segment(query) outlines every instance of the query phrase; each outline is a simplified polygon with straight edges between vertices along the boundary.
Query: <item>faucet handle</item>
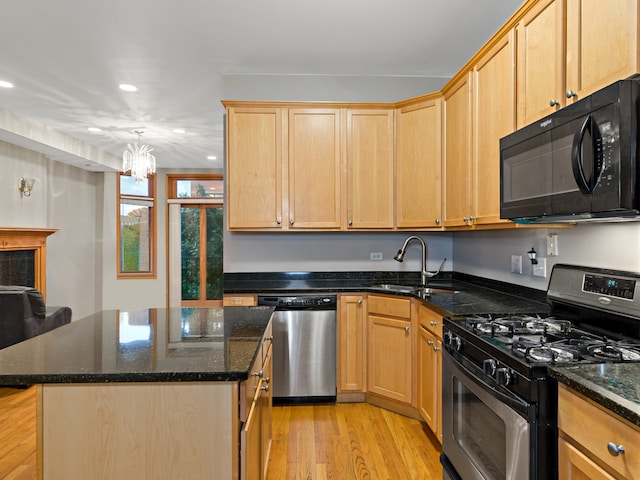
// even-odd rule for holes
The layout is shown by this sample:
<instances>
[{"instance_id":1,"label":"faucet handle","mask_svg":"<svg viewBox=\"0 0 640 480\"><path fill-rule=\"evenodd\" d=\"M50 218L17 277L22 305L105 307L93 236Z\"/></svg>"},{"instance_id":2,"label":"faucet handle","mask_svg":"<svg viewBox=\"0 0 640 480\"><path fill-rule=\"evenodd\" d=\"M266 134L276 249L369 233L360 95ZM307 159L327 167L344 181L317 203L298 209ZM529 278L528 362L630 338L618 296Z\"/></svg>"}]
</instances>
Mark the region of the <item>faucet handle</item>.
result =
<instances>
[{"instance_id":1,"label":"faucet handle","mask_svg":"<svg viewBox=\"0 0 640 480\"><path fill-rule=\"evenodd\" d=\"M432 272L425 272L427 277L433 277L439 274L444 265L446 261L446 258L444 258L437 270L438 271Z\"/></svg>"}]
</instances>

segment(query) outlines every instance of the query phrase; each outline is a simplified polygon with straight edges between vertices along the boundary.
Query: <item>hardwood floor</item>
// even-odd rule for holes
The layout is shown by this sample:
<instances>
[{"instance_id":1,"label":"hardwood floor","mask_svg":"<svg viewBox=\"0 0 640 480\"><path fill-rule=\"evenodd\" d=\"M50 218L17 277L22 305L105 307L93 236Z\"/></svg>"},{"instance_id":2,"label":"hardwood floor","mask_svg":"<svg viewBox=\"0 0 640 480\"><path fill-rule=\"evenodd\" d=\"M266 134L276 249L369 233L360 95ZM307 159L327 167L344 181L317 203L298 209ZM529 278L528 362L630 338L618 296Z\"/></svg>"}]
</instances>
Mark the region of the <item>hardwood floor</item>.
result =
<instances>
[{"instance_id":1,"label":"hardwood floor","mask_svg":"<svg viewBox=\"0 0 640 480\"><path fill-rule=\"evenodd\" d=\"M318 480L333 479L337 480L418 479L425 480L442 478L442 469L439 461L440 445L424 423L365 403L340 403L335 405L291 406L273 407L273 440L269 467L268 480L294 479L299 480Z\"/></svg>"},{"instance_id":2,"label":"hardwood floor","mask_svg":"<svg viewBox=\"0 0 640 480\"><path fill-rule=\"evenodd\" d=\"M442 479L442 470L439 461L440 446L426 426L417 421L368 404L360 403L342 403L333 405L293 406L278 406L273 408L273 440L268 480L294 479L299 480L369 480ZM27 389L0 388L0 480L32 480L36 479L35 386Z\"/></svg>"}]
</instances>

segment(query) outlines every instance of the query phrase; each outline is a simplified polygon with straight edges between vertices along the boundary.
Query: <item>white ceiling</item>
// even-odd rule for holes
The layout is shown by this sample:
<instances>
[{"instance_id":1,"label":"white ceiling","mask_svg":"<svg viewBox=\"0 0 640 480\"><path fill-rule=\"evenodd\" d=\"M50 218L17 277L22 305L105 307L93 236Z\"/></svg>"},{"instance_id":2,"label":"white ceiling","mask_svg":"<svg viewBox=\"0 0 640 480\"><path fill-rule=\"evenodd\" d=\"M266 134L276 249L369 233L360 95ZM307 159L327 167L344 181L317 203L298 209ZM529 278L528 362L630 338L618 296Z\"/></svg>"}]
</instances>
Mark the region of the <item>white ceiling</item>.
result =
<instances>
[{"instance_id":1,"label":"white ceiling","mask_svg":"<svg viewBox=\"0 0 640 480\"><path fill-rule=\"evenodd\" d=\"M0 79L14 83L14 89L0 88L0 108L58 131L119 157L127 143L135 141L134 130L144 130L143 141L153 147L160 168L220 168L223 155L223 77L234 74L409 76L452 77L522 4L520 0L0 0ZM99 162L85 162L73 156L58 155L60 160L90 169L100 169ZM138 92L126 93L117 88L122 82L138 86ZM0 139L20 144L20 140L0 131ZM25 138L23 146L38 150L38 142ZM100 133L89 133L87 127L101 127ZM172 132L176 127L186 129L186 135ZM42 146L43 152L54 158L46 144ZM217 161L206 160L207 155L216 155Z\"/></svg>"}]
</instances>

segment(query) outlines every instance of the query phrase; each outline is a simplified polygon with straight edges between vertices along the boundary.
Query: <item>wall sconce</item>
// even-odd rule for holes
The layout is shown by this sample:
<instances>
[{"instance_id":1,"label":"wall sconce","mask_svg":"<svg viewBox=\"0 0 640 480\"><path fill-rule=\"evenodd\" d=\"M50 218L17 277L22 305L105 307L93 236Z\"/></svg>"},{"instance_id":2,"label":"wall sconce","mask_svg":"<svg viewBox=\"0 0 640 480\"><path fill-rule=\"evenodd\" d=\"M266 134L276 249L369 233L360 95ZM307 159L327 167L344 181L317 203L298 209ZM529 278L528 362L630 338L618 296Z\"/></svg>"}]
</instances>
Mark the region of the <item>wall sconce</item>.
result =
<instances>
[{"instance_id":1,"label":"wall sconce","mask_svg":"<svg viewBox=\"0 0 640 480\"><path fill-rule=\"evenodd\" d=\"M527 254L530 260L532 265L536 265L538 264L537 257L537 253L533 247L532 247L530 251L527 252Z\"/></svg>"},{"instance_id":2,"label":"wall sconce","mask_svg":"<svg viewBox=\"0 0 640 480\"><path fill-rule=\"evenodd\" d=\"M18 181L18 185L19 191L20 191L22 196L26 196L27 197L31 195L31 191L33 188L36 179L34 178L30 178L20 177Z\"/></svg>"}]
</instances>

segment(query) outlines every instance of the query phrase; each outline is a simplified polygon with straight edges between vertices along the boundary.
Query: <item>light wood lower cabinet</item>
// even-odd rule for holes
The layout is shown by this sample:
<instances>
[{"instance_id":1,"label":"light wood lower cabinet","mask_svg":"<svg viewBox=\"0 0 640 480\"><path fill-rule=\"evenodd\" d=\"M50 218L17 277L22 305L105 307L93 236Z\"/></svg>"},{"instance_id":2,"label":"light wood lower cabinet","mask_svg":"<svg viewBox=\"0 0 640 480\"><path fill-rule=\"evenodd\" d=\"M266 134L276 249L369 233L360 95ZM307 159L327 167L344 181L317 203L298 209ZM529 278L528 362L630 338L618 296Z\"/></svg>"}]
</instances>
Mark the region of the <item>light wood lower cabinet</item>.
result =
<instances>
[{"instance_id":1,"label":"light wood lower cabinet","mask_svg":"<svg viewBox=\"0 0 640 480\"><path fill-rule=\"evenodd\" d=\"M394 298L389 296L369 295L368 300L368 329L367 333L368 343L367 391L395 401L412 404L412 337L413 331L411 319L411 303L409 299Z\"/></svg>"},{"instance_id":2,"label":"light wood lower cabinet","mask_svg":"<svg viewBox=\"0 0 640 480\"><path fill-rule=\"evenodd\" d=\"M640 429L636 426L569 389L563 385L559 385L558 391L559 467L559 480L608 479L640 479ZM617 448L621 446L625 449L616 455L609 451L609 444Z\"/></svg>"},{"instance_id":3,"label":"light wood lower cabinet","mask_svg":"<svg viewBox=\"0 0 640 480\"><path fill-rule=\"evenodd\" d=\"M442 317L422 304L417 306L419 327L418 342L418 409L422 417L442 443L442 333Z\"/></svg>"},{"instance_id":4,"label":"light wood lower cabinet","mask_svg":"<svg viewBox=\"0 0 640 480\"><path fill-rule=\"evenodd\" d=\"M340 295L339 299L338 322L338 356L337 360L338 368L338 393L365 392L365 353L366 323L365 319L366 303L364 294L357 295Z\"/></svg>"}]
</instances>

